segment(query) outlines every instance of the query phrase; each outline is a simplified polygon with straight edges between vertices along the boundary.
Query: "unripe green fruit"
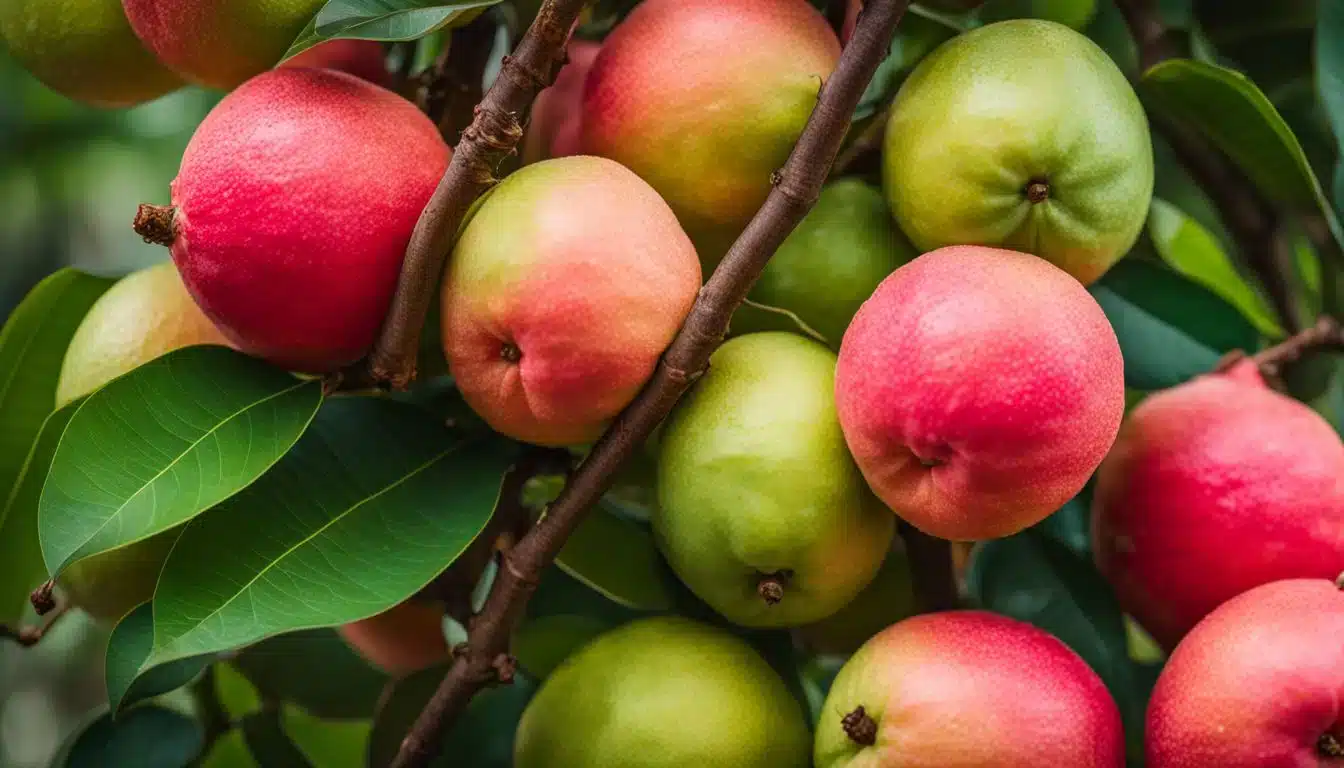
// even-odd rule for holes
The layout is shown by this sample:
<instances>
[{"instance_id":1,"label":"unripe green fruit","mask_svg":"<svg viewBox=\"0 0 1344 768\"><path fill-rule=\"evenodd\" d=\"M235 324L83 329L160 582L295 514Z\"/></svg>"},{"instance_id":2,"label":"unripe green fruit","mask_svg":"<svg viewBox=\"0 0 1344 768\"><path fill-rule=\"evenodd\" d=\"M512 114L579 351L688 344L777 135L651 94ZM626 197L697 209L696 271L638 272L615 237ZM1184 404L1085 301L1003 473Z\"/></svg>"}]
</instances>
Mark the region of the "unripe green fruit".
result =
<instances>
[{"instance_id":1,"label":"unripe green fruit","mask_svg":"<svg viewBox=\"0 0 1344 768\"><path fill-rule=\"evenodd\" d=\"M799 705L770 666L744 642L722 631L679 617L660 617L637 621L602 635L565 661L547 680L526 709L517 729L514 766L520 768L687 768L694 766L733 768L804 768L809 765L810 736Z\"/></svg>"},{"instance_id":2,"label":"unripe green fruit","mask_svg":"<svg viewBox=\"0 0 1344 768\"><path fill-rule=\"evenodd\" d=\"M825 187L813 209L776 252L748 297L753 301L792 312L824 337L833 350L838 348L844 332L857 311L886 276L918 254L896 227L881 191L855 179L843 179ZM752 328L749 315L741 314L734 321L733 330L738 333L764 329Z\"/></svg>"},{"instance_id":3,"label":"unripe green fruit","mask_svg":"<svg viewBox=\"0 0 1344 768\"><path fill-rule=\"evenodd\" d=\"M163 262L128 275L103 294L85 316L67 348L56 392L56 407L62 407L126 373L165 354L184 347L203 344L228 345L222 335L193 302L172 262ZM161 568L179 533L174 529L125 547L76 562L62 573L59 582L71 602L96 618L114 622L151 597Z\"/></svg>"},{"instance_id":4,"label":"unripe green fruit","mask_svg":"<svg viewBox=\"0 0 1344 768\"><path fill-rule=\"evenodd\" d=\"M818 343L788 333L760 333L732 339L713 354L709 371L666 421L660 445L657 510L653 522L658 544L676 573L694 593L732 622L753 627L794 626L819 620L839 610L874 579L894 533L895 516L873 496L848 451L836 415L834 395L835 355Z\"/></svg>"},{"instance_id":5,"label":"unripe green fruit","mask_svg":"<svg viewBox=\"0 0 1344 768\"><path fill-rule=\"evenodd\" d=\"M182 81L157 61L136 37L128 23L119 0L4 0L0 5L0 34L10 54L44 84L70 98L102 107L130 106L153 99L181 87Z\"/></svg>"},{"instance_id":6,"label":"unripe green fruit","mask_svg":"<svg viewBox=\"0 0 1344 768\"><path fill-rule=\"evenodd\" d=\"M826 654L849 655L855 652L872 637L893 624L917 614L918 608L914 592L909 560L902 549L889 554L874 580L838 612L815 623L799 628L799 634L814 652Z\"/></svg>"},{"instance_id":7,"label":"unripe green fruit","mask_svg":"<svg viewBox=\"0 0 1344 768\"><path fill-rule=\"evenodd\" d=\"M1039 20L1013 20L985 26L949 40L924 59L899 91L885 140L884 173L887 196L901 228L923 252L958 244L987 245L1032 253L1056 264L1085 284L1096 280L1133 245L1146 218L1154 181L1151 140L1143 108L1128 82L1107 54L1092 41L1063 25Z\"/></svg>"},{"instance_id":8,"label":"unripe green fruit","mask_svg":"<svg viewBox=\"0 0 1344 768\"><path fill-rule=\"evenodd\" d=\"M229 90L276 65L308 23L325 4L325 0L123 0L125 11L135 32L158 58L179 74L197 84Z\"/></svg>"}]
</instances>

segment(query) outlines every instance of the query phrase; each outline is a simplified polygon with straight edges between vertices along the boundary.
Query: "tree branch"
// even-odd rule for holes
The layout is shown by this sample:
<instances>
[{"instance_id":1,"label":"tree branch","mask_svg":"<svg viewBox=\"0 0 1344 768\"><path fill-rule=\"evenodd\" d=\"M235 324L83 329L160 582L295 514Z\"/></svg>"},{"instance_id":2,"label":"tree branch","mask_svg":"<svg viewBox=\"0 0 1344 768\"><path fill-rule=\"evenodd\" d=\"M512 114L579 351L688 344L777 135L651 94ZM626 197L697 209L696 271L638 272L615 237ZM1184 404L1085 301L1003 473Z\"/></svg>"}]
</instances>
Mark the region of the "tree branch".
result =
<instances>
[{"instance_id":1,"label":"tree branch","mask_svg":"<svg viewBox=\"0 0 1344 768\"><path fill-rule=\"evenodd\" d=\"M423 212L412 235L389 313L367 363L373 380L403 389L414 379L420 334L431 302L436 295L443 266L460 225L473 202L496 181L493 174L499 162L513 151L523 134L524 118L536 94L552 83L565 57L565 47L585 0L546 0L513 55L505 58L498 78L474 111L474 118L457 144L449 168Z\"/></svg>"},{"instance_id":2,"label":"tree branch","mask_svg":"<svg viewBox=\"0 0 1344 768\"><path fill-rule=\"evenodd\" d=\"M1280 343L1249 357L1257 364L1263 377L1271 381L1279 380L1284 367L1299 361L1308 353L1317 349L1333 349L1344 353L1344 329L1338 321L1329 315L1322 315L1315 324ZM1234 351L1224 356L1216 367L1215 371L1226 371L1236 363L1248 357L1244 351Z\"/></svg>"},{"instance_id":3,"label":"tree branch","mask_svg":"<svg viewBox=\"0 0 1344 768\"><path fill-rule=\"evenodd\" d=\"M14 642L24 647L30 647L39 643L42 639L63 616L70 610L71 606L70 602L64 602L52 610L47 612L46 619L41 625L33 627L26 627L16 630L0 623L0 639L6 639Z\"/></svg>"},{"instance_id":4,"label":"tree branch","mask_svg":"<svg viewBox=\"0 0 1344 768\"><path fill-rule=\"evenodd\" d=\"M467 643L404 742L393 768L424 766L431 760L445 730L462 712L473 695L484 686L498 681L497 665L507 657L509 639L541 577L590 508L609 487L618 468L637 450L706 367L710 356L726 332L732 314L746 296L773 253L807 213L818 196L862 94L887 51L909 0L873 0L864 11L833 75L821 89L820 98L784 168L772 176L773 191L701 291L681 331L665 353L649 383L600 438L546 514L514 548L503 556L500 571L481 614L472 622Z\"/></svg>"},{"instance_id":5,"label":"tree branch","mask_svg":"<svg viewBox=\"0 0 1344 768\"><path fill-rule=\"evenodd\" d=\"M909 562L915 596L921 612L932 612L952 610L959 606L960 595L954 563L951 542L925 534L902 520L899 525L899 532L905 544L906 554Z\"/></svg>"},{"instance_id":6,"label":"tree branch","mask_svg":"<svg viewBox=\"0 0 1344 768\"><path fill-rule=\"evenodd\" d=\"M1286 329L1293 332L1301 328L1292 299L1290 255L1281 232L1279 214L1259 193L1251 182L1227 157L1180 125L1159 116L1153 119L1182 164L1215 205L1224 224L1262 285ZM1117 4L1138 46L1141 69L1146 70L1163 61L1181 56L1180 47L1162 20L1155 0L1117 0Z\"/></svg>"}]
</instances>

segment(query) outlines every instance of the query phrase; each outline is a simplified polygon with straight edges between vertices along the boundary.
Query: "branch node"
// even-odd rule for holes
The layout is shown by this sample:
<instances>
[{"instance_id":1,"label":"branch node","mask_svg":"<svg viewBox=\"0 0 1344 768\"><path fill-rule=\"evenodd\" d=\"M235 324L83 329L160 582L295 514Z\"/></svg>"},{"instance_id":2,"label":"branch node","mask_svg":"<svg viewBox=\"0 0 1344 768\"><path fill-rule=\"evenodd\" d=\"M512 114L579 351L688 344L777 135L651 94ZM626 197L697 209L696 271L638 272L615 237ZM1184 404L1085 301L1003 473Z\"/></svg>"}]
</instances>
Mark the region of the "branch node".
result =
<instances>
[{"instance_id":1,"label":"branch node","mask_svg":"<svg viewBox=\"0 0 1344 768\"><path fill-rule=\"evenodd\" d=\"M43 616L55 610L56 608L56 601L53 594L54 586L54 581L49 580L30 594L30 601L39 616Z\"/></svg>"},{"instance_id":2,"label":"branch node","mask_svg":"<svg viewBox=\"0 0 1344 768\"><path fill-rule=\"evenodd\" d=\"M134 231L147 243L171 248L177 237L176 207L172 206L162 206L150 204L140 204L133 222Z\"/></svg>"},{"instance_id":3,"label":"branch node","mask_svg":"<svg viewBox=\"0 0 1344 768\"><path fill-rule=\"evenodd\" d=\"M841 724L847 736L854 742L862 746L871 746L876 743L877 729L877 724L868 714L863 706L859 706L842 718Z\"/></svg>"},{"instance_id":4,"label":"branch node","mask_svg":"<svg viewBox=\"0 0 1344 768\"><path fill-rule=\"evenodd\" d=\"M497 682L502 685L511 685L514 681L517 670L517 659L506 653L501 653L496 656L492 663L492 667L495 672Z\"/></svg>"}]
</instances>

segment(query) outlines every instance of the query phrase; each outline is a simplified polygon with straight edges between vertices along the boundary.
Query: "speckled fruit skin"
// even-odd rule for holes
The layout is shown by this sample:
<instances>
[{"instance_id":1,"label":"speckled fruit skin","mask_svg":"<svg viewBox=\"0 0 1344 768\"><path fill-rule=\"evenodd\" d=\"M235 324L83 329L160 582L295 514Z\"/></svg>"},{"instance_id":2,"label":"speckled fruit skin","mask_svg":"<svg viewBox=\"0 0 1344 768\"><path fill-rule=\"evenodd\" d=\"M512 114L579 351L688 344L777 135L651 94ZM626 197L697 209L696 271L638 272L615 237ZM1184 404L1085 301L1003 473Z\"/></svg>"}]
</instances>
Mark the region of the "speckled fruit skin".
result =
<instances>
[{"instance_id":1,"label":"speckled fruit skin","mask_svg":"<svg viewBox=\"0 0 1344 768\"><path fill-rule=\"evenodd\" d=\"M824 187L815 206L775 253L749 295L750 300L769 306L789 310L822 336L832 348L838 349L846 329L861 305L889 274L918 255L892 221L881 191L857 179L844 179ZM733 332L752 331L749 318L740 316L733 322Z\"/></svg>"},{"instance_id":2,"label":"speckled fruit skin","mask_svg":"<svg viewBox=\"0 0 1344 768\"><path fill-rule=\"evenodd\" d=\"M276 65L307 24L326 3L322 0L122 0L125 12L135 33L158 58L171 69L192 82L217 89L230 90Z\"/></svg>"},{"instance_id":3,"label":"speckled fruit skin","mask_svg":"<svg viewBox=\"0 0 1344 768\"><path fill-rule=\"evenodd\" d=\"M1036 254L1065 269L1085 285L1097 279L1132 247L1146 219L1154 181L1151 140L1144 110L1125 77L1101 48L1067 26L1040 20L1012 20L984 26L944 43L918 65L898 94L884 142L884 182L891 207L903 230L922 251L959 243L997 246ZM1045 199L1033 203L1027 192L1033 182L1044 182L1048 188Z\"/></svg>"},{"instance_id":4,"label":"speckled fruit skin","mask_svg":"<svg viewBox=\"0 0 1344 768\"><path fill-rule=\"evenodd\" d=\"M602 158L577 156L553 159L522 168L495 188L472 216L456 244L442 291L442 331L446 358L464 399L494 429L518 440L545 445L574 445L597 439L607 422L631 401L649 377L689 311L700 286L701 273L694 249L671 211L652 188L617 163Z\"/></svg>"},{"instance_id":5,"label":"speckled fruit skin","mask_svg":"<svg viewBox=\"0 0 1344 768\"><path fill-rule=\"evenodd\" d=\"M840 670L824 703L816 731L814 765L819 768L1116 768L1126 765L1124 739L1119 711L1103 684L1087 664L1057 638L1026 623L988 612L955 611L917 616L894 625L872 638ZM877 726L875 744L865 747L849 738L841 719L861 706Z\"/></svg>"},{"instance_id":6,"label":"speckled fruit skin","mask_svg":"<svg viewBox=\"0 0 1344 768\"><path fill-rule=\"evenodd\" d=\"M166 261L130 274L120 280L94 303L76 331L66 351L56 390L56 408L61 407L99 388L108 382L156 358L181 348L196 345L229 345L223 335L193 302L172 262Z\"/></svg>"},{"instance_id":7,"label":"speckled fruit skin","mask_svg":"<svg viewBox=\"0 0 1344 768\"><path fill-rule=\"evenodd\" d=\"M638 620L599 637L570 657L549 676L524 713L517 729L514 768L663 768L703 766L742 768L808 768L809 733L800 707L771 667L748 645L725 632L679 617L662 617Z\"/></svg>"},{"instance_id":8,"label":"speckled fruit skin","mask_svg":"<svg viewBox=\"0 0 1344 768\"><path fill-rule=\"evenodd\" d=\"M1147 398L1131 414L1100 471L1093 501L1093 544L1098 565L1116 589L1122 605L1168 650L1216 606L1258 585L1289 578L1332 577L1344 570L1344 444L1326 421L1308 407L1267 388L1251 361L1243 361L1225 374L1210 374Z\"/></svg>"},{"instance_id":9,"label":"speckled fruit skin","mask_svg":"<svg viewBox=\"0 0 1344 768\"><path fill-rule=\"evenodd\" d=\"M182 80L160 64L135 36L118 0L4 0L0 5L0 35L10 55L47 86L72 99L103 107L126 107L156 98L183 86Z\"/></svg>"},{"instance_id":10,"label":"speckled fruit skin","mask_svg":"<svg viewBox=\"0 0 1344 768\"><path fill-rule=\"evenodd\" d=\"M786 332L750 334L724 343L711 358L710 369L665 421L659 445L657 507L652 521L657 542L674 571L692 591L731 622L750 627L794 626L823 619L849 603L876 576L894 534L894 518L872 495L849 454L835 414L834 391L835 355L818 343ZM784 572L782 600L772 606L758 590L761 578Z\"/></svg>"},{"instance_id":11,"label":"speckled fruit skin","mask_svg":"<svg viewBox=\"0 0 1344 768\"><path fill-rule=\"evenodd\" d=\"M1011 535L1043 519L1079 492L1113 443L1124 412L1123 361L1116 336L1097 302L1076 280L1047 262L1025 254L975 246L948 247L921 256L890 275L859 311L842 341L835 385L839 416L849 448L874 491L900 516L927 534L954 540L981 540Z\"/></svg>"},{"instance_id":12,"label":"speckled fruit skin","mask_svg":"<svg viewBox=\"0 0 1344 768\"><path fill-rule=\"evenodd\" d=\"M240 349L292 370L313 373L331 372L359 359L372 344L388 308L412 229L446 168L450 153L435 127L411 102L351 75L330 70L278 69L257 77L224 99L199 127L186 152L172 190L176 234L171 253L195 301Z\"/></svg>"},{"instance_id":13,"label":"speckled fruit skin","mask_svg":"<svg viewBox=\"0 0 1344 768\"><path fill-rule=\"evenodd\" d=\"M391 676L398 677L412 673L446 660L450 654L443 630L444 606L435 603L408 601L367 619L342 626L338 630L341 637L364 658L374 666Z\"/></svg>"},{"instance_id":14,"label":"speckled fruit skin","mask_svg":"<svg viewBox=\"0 0 1344 768\"><path fill-rule=\"evenodd\" d=\"M644 178L667 200L699 248L707 268L715 265L769 194L771 174L783 166L817 100L820 84L833 72L840 53L839 41L821 14L804 0L645 0L607 38L588 77L585 92L581 151L615 159Z\"/></svg>"},{"instance_id":15,"label":"speckled fruit skin","mask_svg":"<svg viewBox=\"0 0 1344 768\"><path fill-rule=\"evenodd\" d=\"M382 44L374 41L362 40L336 39L317 45L284 62L282 66L288 68L321 68L332 69L354 75L376 85L390 87L391 77L387 69L384 49Z\"/></svg>"},{"instance_id":16,"label":"speckled fruit skin","mask_svg":"<svg viewBox=\"0 0 1344 768\"><path fill-rule=\"evenodd\" d=\"M1148 768L1338 768L1344 764L1344 627L1344 590L1328 579L1294 579L1262 585L1223 604L1195 627L1167 661L1151 698L1147 715L1146 755ZM1336 753L1328 757L1331 739Z\"/></svg>"},{"instance_id":17,"label":"speckled fruit skin","mask_svg":"<svg viewBox=\"0 0 1344 768\"><path fill-rule=\"evenodd\" d=\"M570 156L579 154L583 111L583 92L587 76L601 48L601 44L577 39L570 42L567 49L568 60L557 76L553 85L539 93L533 105L530 120L524 141L523 162L529 164L545 159Z\"/></svg>"}]
</instances>

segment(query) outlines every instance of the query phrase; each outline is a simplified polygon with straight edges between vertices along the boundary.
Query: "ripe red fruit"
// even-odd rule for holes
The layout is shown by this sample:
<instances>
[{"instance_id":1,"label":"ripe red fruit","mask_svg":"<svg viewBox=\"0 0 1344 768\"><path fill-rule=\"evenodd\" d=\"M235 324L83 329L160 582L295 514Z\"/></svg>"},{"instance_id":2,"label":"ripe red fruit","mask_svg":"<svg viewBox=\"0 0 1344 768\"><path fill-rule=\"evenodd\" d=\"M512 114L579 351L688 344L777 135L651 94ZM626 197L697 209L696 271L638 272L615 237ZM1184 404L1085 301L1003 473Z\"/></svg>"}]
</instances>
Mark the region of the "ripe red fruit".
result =
<instances>
[{"instance_id":1,"label":"ripe red fruit","mask_svg":"<svg viewBox=\"0 0 1344 768\"><path fill-rule=\"evenodd\" d=\"M1210 374L1146 399L1131 415L1099 473L1093 505L1095 557L1100 568L1116 588L1123 607L1169 650L1193 627L1220 604L1258 585L1289 578L1332 577L1344 568L1344 445L1329 424L1311 409L1266 387L1253 362L1245 359L1226 374Z\"/></svg>"},{"instance_id":2,"label":"ripe red fruit","mask_svg":"<svg viewBox=\"0 0 1344 768\"><path fill-rule=\"evenodd\" d=\"M382 613L338 628L339 635L368 662L389 675L403 676L428 667L447 659L450 653L443 629L444 606L438 603L409 600Z\"/></svg>"},{"instance_id":3,"label":"ripe red fruit","mask_svg":"<svg viewBox=\"0 0 1344 768\"><path fill-rule=\"evenodd\" d=\"M186 152L172 190L173 209L144 210L137 230L168 246L192 297L238 348L292 370L314 373L330 372L358 360L372 344L388 308L411 231L446 168L450 153L432 122L403 98L355 77L330 70L280 69L258 76L224 99L199 127Z\"/></svg>"},{"instance_id":4,"label":"ripe red fruit","mask_svg":"<svg viewBox=\"0 0 1344 768\"><path fill-rule=\"evenodd\" d=\"M574 445L597 439L607 422L634 398L686 317L701 285L701 272L694 248L666 204L648 185L619 164L601 158L578 156L538 162L512 174L490 193L463 230L453 252L442 295L442 324L445 355L464 400L496 430L516 439L545 445Z\"/></svg>"},{"instance_id":5,"label":"ripe red fruit","mask_svg":"<svg viewBox=\"0 0 1344 768\"><path fill-rule=\"evenodd\" d=\"M382 44L374 41L362 40L338 39L328 41L313 47L287 60L282 66L288 68L326 68L348 73L382 87L391 87L391 78L386 65L385 53Z\"/></svg>"},{"instance_id":6,"label":"ripe red fruit","mask_svg":"<svg viewBox=\"0 0 1344 768\"><path fill-rule=\"evenodd\" d=\"M982 611L954 611L917 616L897 623L870 639L843 667L830 689L817 728L814 755L816 768L966 768L1119 768L1125 764L1125 744L1119 710L1101 681L1082 659L1055 637L1031 625L1006 617Z\"/></svg>"},{"instance_id":7,"label":"ripe red fruit","mask_svg":"<svg viewBox=\"0 0 1344 768\"><path fill-rule=\"evenodd\" d=\"M1195 627L1170 657L1153 692L1147 715L1146 752L1148 768L1329 768L1344 765L1344 589L1324 578L1279 581L1257 587L1223 604Z\"/></svg>"},{"instance_id":8,"label":"ripe red fruit","mask_svg":"<svg viewBox=\"0 0 1344 768\"><path fill-rule=\"evenodd\" d=\"M645 0L607 37L585 84L582 152L613 158L641 176L665 198L700 249L705 265L715 265L769 194L771 174L784 164L816 103L821 84L832 73L840 55L839 41L821 14L804 0Z\"/></svg>"},{"instance_id":9,"label":"ripe red fruit","mask_svg":"<svg viewBox=\"0 0 1344 768\"><path fill-rule=\"evenodd\" d=\"M539 93L533 105L523 150L523 163L531 163L545 159L580 154L583 91L587 76L601 48L600 44L577 39L570 42L567 49L568 61L558 74L553 85Z\"/></svg>"},{"instance_id":10,"label":"ripe red fruit","mask_svg":"<svg viewBox=\"0 0 1344 768\"><path fill-rule=\"evenodd\" d=\"M1093 297L1064 271L1039 258L1017 252L974 246L955 246L932 251L897 269L861 308L843 338L836 379L837 408L848 445L873 490L901 517L928 534L950 539L976 540L1008 536L1042 520L1079 491L1114 441L1124 410L1123 362L1115 333Z\"/></svg>"}]
</instances>

